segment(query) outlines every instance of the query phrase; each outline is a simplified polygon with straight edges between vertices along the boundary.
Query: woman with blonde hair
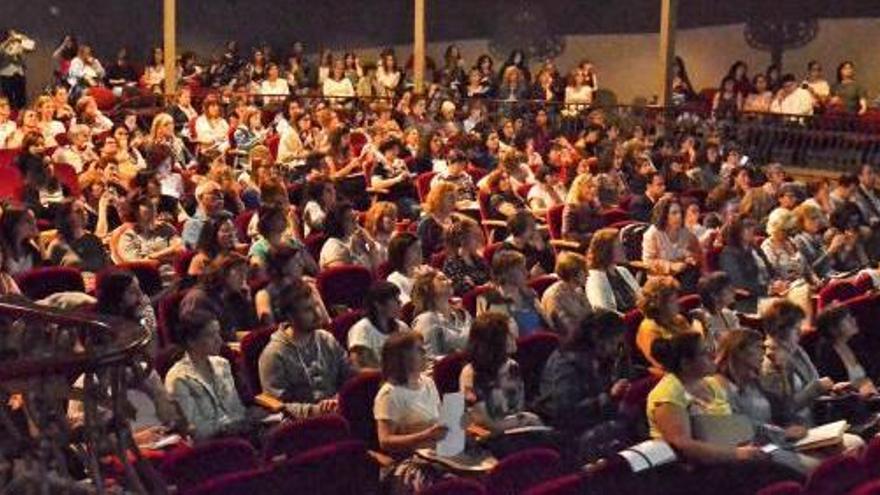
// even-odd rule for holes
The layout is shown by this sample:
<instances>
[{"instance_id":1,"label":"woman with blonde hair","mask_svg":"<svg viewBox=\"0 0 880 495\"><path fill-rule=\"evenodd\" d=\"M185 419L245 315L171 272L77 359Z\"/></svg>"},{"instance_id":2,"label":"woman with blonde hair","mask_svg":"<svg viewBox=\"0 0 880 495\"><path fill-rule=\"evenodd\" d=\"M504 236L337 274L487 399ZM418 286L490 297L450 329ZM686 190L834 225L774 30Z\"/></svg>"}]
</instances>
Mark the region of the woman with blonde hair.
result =
<instances>
[{"instance_id":1,"label":"woman with blonde hair","mask_svg":"<svg viewBox=\"0 0 880 495\"><path fill-rule=\"evenodd\" d=\"M571 252L563 252L558 255L555 271L559 279L544 292L541 302L544 312L554 330L565 338L570 337L592 311L584 289L587 277L586 262L582 255Z\"/></svg>"},{"instance_id":2,"label":"woman with blonde hair","mask_svg":"<svg viewBox=\"0 0 880 495\"><path fill-rule=\"evenodd\" d=\"M162 112L155 115L152 122L147 142L148 147L165 146L170 150L176 165L184 165L191 161L192 157L181 139L175 135L174 124L174 119L170 114Z\"/></svg>"},{"instance_id":3,"label":"woman with blonde hair","mask_svg":"<svg viewBox=\"0 0 880 495\"><path fill-rule=\"evenodd\" d=\"M577 176L574 180L568 192L562 214L562 225L561 232L563 239L580 243L584 248L589 240L591 234L601 226L601 221L596 194L595 182L590 174L585 173Z\"/></svg>"},{"instance_id":4,"label":"woman with blonde hair","mask_svg":"<svg viewBox=\"0 0 880 495\"><path fill-rule=\"evenodd\" d=\"M780 295L800 306L807 313L806 326L812 319L812 305L810 301L813 293L813 286L818 285L819 281L809 264L792 240L793 235L797 230L796 217L788 210L778 208L771 213L767 222L767 229L768 236L760 246L771 267L776 279L785 283L785 289L780 291Z\"/></svg>"},{"instance_id":5,"label":"woman with blonde hair","mask_svg":"<svg viewBox=\"0 0 880 495\"><path fill-rule=\"evenodd\" d=\"M428 260L433 255L443 250L444 244L444 231L451 227L457 196L457 187L451 183L441 182L432 186L422 207L425 214L418 226L417 233L422 245L423 257Z\"/></svg>"},{"instance_id":6,"label":"woman with blonde hair","mask_svg":"<svg viewBox=\"0 0 880 495\"><path fill-rule=\"evenodd\" d=\"M593 309L603 309L615 312L621 315L636 307L637 301L640 295L641 289L635 278L626 267L621 264L626 260L619 238L619 230L610 228L605 228L594 233L591 239L586 258L586 263L589 271L586 283L586 296Z\"/></svg>"},{"instance_id":7,"label":"woman with blonde hair","mask_svg":"<svg viewBox=\"0 0 880 495\"><path fill-rule=\"evenodd\" d=\"M437 358L465 349L472 320L468 312L451 304L450 299L453 295L452 281L442 272L435 270L428 270L416 276L411 295L411 300L414 306L414 318L412 324L413 331L420 333L425 341L425 348L429 358Z\"/></svg>"},{"instance_id":8,"label":"woman with blonde hair","mask_svg":"<svg viewBox=\"0 0 880 495\"><path fill-rule=\"evenodd\" d=\"M55 119L55 105L51 96L47 95L40 95L37 99L33 107L37 113L38 119L38 126L44 139L44 143L47 148L52 148L57 146L56 136L60 134L64 134L66 130L63 124Z\"/></svg>"},{"instance_id":9,"label":"woman with blonde hair","mask_svg":"<svg viewBox=\"0 0 880 495\"><path fill-rule=\"evenodd\" d=\"M685 317L680 314L680 307L678 301L680 285L674 278L667 276L650 277L643 288L638 304L639 308L645 317L639 326L636 339L636 345L651 365L651 372L660 375L664 372L663 365L652 355L652 346L657 339L667 339L693 330Z\"/></svg>"}]
</instances>

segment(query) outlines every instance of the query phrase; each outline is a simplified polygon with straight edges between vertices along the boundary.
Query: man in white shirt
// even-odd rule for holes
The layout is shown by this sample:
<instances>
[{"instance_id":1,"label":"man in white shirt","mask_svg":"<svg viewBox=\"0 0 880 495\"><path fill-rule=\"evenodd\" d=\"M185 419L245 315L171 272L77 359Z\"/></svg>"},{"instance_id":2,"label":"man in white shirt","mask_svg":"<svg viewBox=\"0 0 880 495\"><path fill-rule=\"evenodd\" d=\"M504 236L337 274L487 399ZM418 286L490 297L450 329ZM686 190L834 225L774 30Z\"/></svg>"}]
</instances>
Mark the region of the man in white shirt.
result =
<instances>
[{"instance_id":1,"label":"man in white shirt","mask_svg":"<svg viewBox=\"0 0 880 495\"><path fill-rule=\"evenodd\" d=\"M801 116L809 116L813 114L813 109L814 101L810 92L803 88L798 86L796 80L792 74L787 74L781 79L782 87L772 101L770 109L771 113Z\"/></svg>"}]
</instances>

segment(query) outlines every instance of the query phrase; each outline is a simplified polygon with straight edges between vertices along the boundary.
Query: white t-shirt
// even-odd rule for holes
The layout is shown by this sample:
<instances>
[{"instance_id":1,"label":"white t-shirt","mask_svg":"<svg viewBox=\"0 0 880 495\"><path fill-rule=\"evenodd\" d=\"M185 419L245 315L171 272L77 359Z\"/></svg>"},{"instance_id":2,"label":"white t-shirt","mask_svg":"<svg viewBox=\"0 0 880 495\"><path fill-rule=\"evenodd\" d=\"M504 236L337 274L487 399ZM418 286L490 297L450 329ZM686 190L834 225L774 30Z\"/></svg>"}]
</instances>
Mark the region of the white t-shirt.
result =
<instances>
[{"instance_id":1,"label":"white t-shirt","mask_svg":"<svg viewBox=\"0 0 880 495\"><path fill-rule=\"evenodd\" d=\"M303 228L305 237L310 236L311 230L310 224L314 224L318 225L323 224L326 217L326 213L316 201L308 201L303 210Z\"/></svg>"},{"instance_id":2,"label":"white t-shirt","mask_svg":"<svg viewBox=\"0 0 880 495\"><path fill-rule=\"evenodd\" d=\"M0 149L8 149L7 142L15 133L17 126L16 122L10 120L0 124Z\"/></svg>"},{"instance_id":3,"label":"white t-shirt","mask_svg":"<svg viewBox=\"0 0 880 495\"><path fill-rule=\"evenodd\" d=\"M337 238L328 238L325 242L321 250L319 258L319 266L323 269L333 263L342 263L349 264L353 262L351 251L349 246L341 240Z\"/></svg>"},{"instance_id":4,"label":"white t-shirt","mask_svg":"<svg viewBox=\"0 0 880 495\"><path fill-rule=\"evenodd\" d=\"M422 376L416 389L405 386L386 383L381 387L375 398L373 411L375 419L389 421L394 425L395 432L399 434L408 434L420 431L436 423L439 418L440 398L433 380Z\"/></svg>"},{"instance_id":5,"label":"white t-shirt","mask_svg":"<svg viewBox=\"0 0 880 495\"><path fill-rule=\"evenodd\" d=\"M411 295L414 283L414 280L396 271L387 276L386 280L399 288L401 293L400 298L401 304L405 304L411 301Z\"/></svg>"},{"instance_id":6,"label":"white t-shirt","mask_svg":"<svg viewBox=\"0 0 880 495\"><path fill-rule=\"evenodd\" d=\"M812 115L814 102L811 94L805 89L799 87L790 94L785 97L781 100L774 98L770 110L773 113L777 113L791 115Z\"/></svg>"},{"instance_id":7,"label":"white t-shirt","mask_svg":"<svg viewBox=\"0 0 880 495\"><path fill-rule=\"evenodd\" d=\"M282 102L289 93L289 87L286 80L279 78L273 82L266 79L261 82L259 91L263 98L265 103L275 103Z\"/></svg>"},{"instance_id":8,"label":"white t-shirt","mask_svg":"<svg viewBox=\"0 0 880 495\"><path fill-rule=\"evenodd\" d=\"M348 334L348 349L351 350L357 347L361 347L371 350L377 358L381 359L382 347L390 334L385 334L379 331L372 323L366 316L352 326ZM397 320L398 331L409 331L410 329L404 322Z\"/></svg>"}]
</instances>

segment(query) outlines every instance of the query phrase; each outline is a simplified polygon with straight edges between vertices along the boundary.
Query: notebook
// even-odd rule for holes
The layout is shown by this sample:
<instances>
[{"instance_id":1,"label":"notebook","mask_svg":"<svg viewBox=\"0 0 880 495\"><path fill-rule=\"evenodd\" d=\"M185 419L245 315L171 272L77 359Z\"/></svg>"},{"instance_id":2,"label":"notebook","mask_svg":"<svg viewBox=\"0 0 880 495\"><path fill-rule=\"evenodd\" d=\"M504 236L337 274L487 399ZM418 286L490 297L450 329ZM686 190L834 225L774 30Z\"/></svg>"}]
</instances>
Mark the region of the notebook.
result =
<instances>
[{"instance_id":1,"label":"notebook","mask_svg":"<svg viewBox=\"0 0 880 495\"><path fill-rule=\"evenodd\" d=\"M618 455L625 459L634 473L637 473L649 469L674 462L677 458L673 450L666 442L659 440L649 440L636 445L619 452Z\"/></svg>"},{"instance_id":2,"label":"notebook","mask_svg":"<svg viewBox=\"0 0 880 495\"><path fill-rule=\"evenodd\" d=\"M819 449L829 447L840 445L843 440L843 435L847 430L850 424L845 420L835 422L826 424L818 427L812 428L808 431L807 436L794 444L794 449L800 452Z\"/></svg>"}]
</instances>

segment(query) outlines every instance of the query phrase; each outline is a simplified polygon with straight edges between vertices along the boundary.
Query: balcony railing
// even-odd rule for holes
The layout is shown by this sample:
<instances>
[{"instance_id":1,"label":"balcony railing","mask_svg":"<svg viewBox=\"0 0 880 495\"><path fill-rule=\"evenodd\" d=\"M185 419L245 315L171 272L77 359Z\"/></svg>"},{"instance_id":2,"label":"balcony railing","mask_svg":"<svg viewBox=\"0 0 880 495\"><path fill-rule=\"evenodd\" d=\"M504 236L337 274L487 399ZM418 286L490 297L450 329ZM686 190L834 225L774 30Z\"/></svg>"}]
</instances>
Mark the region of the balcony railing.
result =
<instances>
[{"instance_id":1,"label":"balcony railing","mask_svg":"<svg viewBox=\"0 0 880 495\"><path fill-rule=\"evenodd\" d=\"M145 482L134 466L143 461L133 440L126 414L126 391L145 377L150 370L146 350L150 335L143 327L119 321L100 318L93 315L62 312L18 299L0 298L0 397L0 423L6 433L0 442L7 466L16 466L5 473L2 493L107 493L105 466L109 456L125 469L122 483L128 492L147 494ZM83 402L84 424L73 428L68 420L68 404L74 400ZM87 480L77 480L71 468L74 459L86 469ZM73 387L78 380L83 386Z\"/></svg>"}]
</instances>

